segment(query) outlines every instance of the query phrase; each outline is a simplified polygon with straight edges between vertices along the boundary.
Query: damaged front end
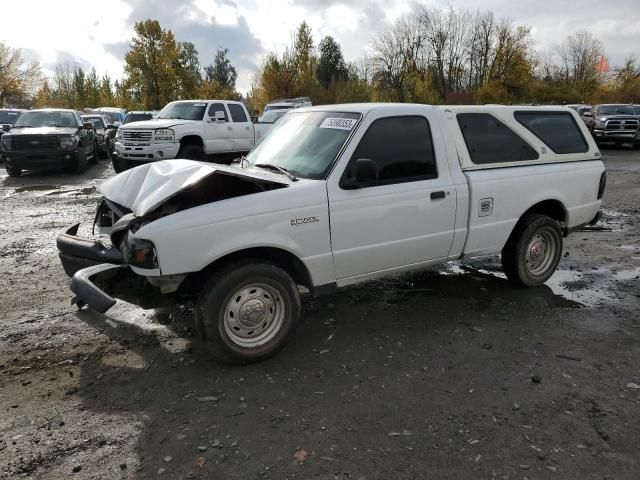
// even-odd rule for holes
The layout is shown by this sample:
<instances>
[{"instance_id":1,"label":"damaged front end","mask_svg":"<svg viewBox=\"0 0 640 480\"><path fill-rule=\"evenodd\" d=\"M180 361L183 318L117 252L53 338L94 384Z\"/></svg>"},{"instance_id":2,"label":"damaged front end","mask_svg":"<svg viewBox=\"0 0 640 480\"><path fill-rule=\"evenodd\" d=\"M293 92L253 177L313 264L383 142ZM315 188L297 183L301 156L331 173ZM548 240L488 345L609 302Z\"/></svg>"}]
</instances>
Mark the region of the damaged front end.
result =
<instances>
[{"instance_id":1,"label":"damaged front end","mask_svg":"<svg viewBox=\"0 0 640 480\"><path fill-rule=\"evenodd\" d=\"M72 278L70 287L75 296L72 302L79 307L86 305L103 314L115 304L117 297L146 308L155 308L167 304L167 295L177 292L186 275L162 275L161 265L153 241L135 236L140 228L158 219L199 206L244 195L254 194L288 186L288 182L269 174L246 169L182 160L173 160L140 166L116 176L104 183L99 189L103 196L99 202L94 220L93 231L109 234L112 246L106 246L100 241L77 237L79 224L74 225L58 236L57 247L65 273Z\"/></svg>"}]
</instances>

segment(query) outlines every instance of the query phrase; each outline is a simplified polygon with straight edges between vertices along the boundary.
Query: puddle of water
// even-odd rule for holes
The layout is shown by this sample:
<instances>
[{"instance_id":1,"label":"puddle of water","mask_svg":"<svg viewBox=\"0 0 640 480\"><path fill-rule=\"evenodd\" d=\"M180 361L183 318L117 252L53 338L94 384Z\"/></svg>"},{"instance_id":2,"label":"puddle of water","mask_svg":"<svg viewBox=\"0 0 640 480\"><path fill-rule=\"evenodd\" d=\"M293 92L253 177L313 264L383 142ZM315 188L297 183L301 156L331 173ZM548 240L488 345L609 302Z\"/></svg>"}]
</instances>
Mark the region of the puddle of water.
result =
<instances>
[{"instance_id":1,"label":"puddle of water","mask_svg":"<svg viewBox=\"0 0 640 480\"><path fill-rule=\"evenodd\" d=\"M613 274L613 278L616 280L624 281L638 279L640 278L640 266L632 269L618 271Z\"/></svg>"},{"instance_id":2,"label":"puddle of water","mask_svg":"<svg viewBox=\"0 0 640 480\"><path fill-rule=\"evenodd\" d=\"M554 274L545 284L551 288L554 293L567 299L581 304L585 306L595 306L603 302L613 300L607 288L603 285L599 288L585 278L584 273L574 270L557 270Z\"/></svg>"}]
</instances>

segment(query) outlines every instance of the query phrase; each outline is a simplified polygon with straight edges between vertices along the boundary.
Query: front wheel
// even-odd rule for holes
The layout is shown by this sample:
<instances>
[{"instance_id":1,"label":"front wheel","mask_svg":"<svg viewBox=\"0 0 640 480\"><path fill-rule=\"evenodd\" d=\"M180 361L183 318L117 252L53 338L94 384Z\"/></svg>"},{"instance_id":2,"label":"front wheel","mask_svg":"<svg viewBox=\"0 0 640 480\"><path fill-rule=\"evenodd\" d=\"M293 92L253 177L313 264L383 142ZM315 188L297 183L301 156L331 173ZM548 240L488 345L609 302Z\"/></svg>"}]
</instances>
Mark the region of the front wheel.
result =
<instances>
[{"instance_id":1,"label":"front wheel","mask_svg":"<svg viewBox=\"0 0 640 480\"><path fill-rule=\"evenodd\" d=\"M82 173L86 171L88 162L86 154L84 150L80 149L77 154L76 157L75 172L78 173Z\"/></svg>"},{"instance_id":2,"label":"front wheel","mask_svg":"<svg viewBox=\"0 0 640 480\"><path fill-rule=\"evenodd\" d=\"M205 152L201 146L195 145L183 145L180 149L176 158L181 159L187 159L201 161L205 161L207 158Z\"/></svg>"},{"instance_id":3,"label":"front wheel","mask_svg":"<svg viewBox=\"0 0 640 480\"><path fill-rule=\"evenodd\" d=\"M13 167L6 167L6 170L9 176L12 177L20 177L22 174L22 170L21 168Z\"/></svg>"},{"instance_id":4,"label":"front wheel","mask_svg":"<svg viewBox=\"0 0 640 480\"><path fill-rule=\"evenodd\" d=\"M131 162L130 161L117 156L112 156L112 163L114 170L116 173L120 173L131 168L132 168Z\"/></svg>"},{"instance_id":5,"label":"front wheel","mask_svg":"<svg viewBox=\"0 0 640 480\"><path fill-rule=\"evenodd\" d=\"M257 261L248 261L243 263L235 264L214 274L203 288L197 300L195 317L197 326L209 351L217 358L227 363L238 364L247 364L267 359L284 347L292 335L298 323L300 314L300 299L296 285L288 273L273 264Z\"/></svg>"},{"instance_id":6,"label":"front wheel","mask_svg":"<svg viewBox=\"0 0 640 480\"><path fill-rule=\"evenodd\" d=\"M519 222L504 248L502 252L502 264L504 272L510 281L519 285L531 287L541 285L553 275L560 261L563 245L562 233L559 222L545 215L533 214L525 217Z\"/></svg>"}]
</instances>

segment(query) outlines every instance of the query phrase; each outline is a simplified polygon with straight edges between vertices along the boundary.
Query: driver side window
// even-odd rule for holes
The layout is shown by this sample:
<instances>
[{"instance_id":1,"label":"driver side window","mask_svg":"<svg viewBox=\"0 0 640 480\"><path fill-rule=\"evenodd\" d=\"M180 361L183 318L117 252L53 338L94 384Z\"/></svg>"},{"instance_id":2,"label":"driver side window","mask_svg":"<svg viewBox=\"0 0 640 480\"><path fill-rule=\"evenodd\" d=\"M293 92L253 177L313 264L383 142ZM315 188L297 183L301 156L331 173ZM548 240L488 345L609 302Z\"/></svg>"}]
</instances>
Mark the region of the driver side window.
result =
<instances>
[{"instance_id":1,"label":"driver side window","mask_svg":"<svg viewBox=\"0 0 640 480\"><path fill-rule=\"evenodd\" d=\"M208 115L210 118L214 118L217 111L220 111L224 113L224 118L226 123L227 122L229 121L228 117L224 104L220 103L212 103L209 108Z\"/></svg>"},{"instance_id":2,"label":"driver side window","mask_svg":"<svg viewBox=\"0 0 640 480\"><path fill-rule=\"evenodd\" d=\"M370 177L366 180L365 187L433 179L438 177L434 149L430 127L426 118L419 116L404 116L383 118L376 120L371 124L358 145L345 172L343 179L348 180L355 176L355 165L357 161L363 159L369 163Z\"/></svg>"}]
</instances>

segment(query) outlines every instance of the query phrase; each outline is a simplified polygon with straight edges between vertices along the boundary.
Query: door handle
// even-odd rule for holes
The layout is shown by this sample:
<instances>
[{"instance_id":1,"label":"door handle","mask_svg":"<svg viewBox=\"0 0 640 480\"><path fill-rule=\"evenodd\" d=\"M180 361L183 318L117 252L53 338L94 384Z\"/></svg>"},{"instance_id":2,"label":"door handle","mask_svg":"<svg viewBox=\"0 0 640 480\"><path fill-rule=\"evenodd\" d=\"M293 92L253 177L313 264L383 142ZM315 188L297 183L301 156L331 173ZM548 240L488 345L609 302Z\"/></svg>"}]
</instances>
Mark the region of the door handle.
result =
<instances>
[{"instance_id":1,"label":"door handle","mask_svg":"<svg viewBox=\"0 0 640 480\"><path fill-rule=\"evenodd\" d=\"M230 126L227 127L228 130L232 130L232 127Z\"/></svg>"},{"instance_id":2,"label":"door handle","mask_svg":"<svg viewBox=\"0 0 640 480\"><path fill-rule=\"evenodd\" d=\"M430 196L431 200L443 199L446 195L445 191L434 191L436 192L431 192Z\"/></svg>"}]
</instances>

